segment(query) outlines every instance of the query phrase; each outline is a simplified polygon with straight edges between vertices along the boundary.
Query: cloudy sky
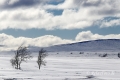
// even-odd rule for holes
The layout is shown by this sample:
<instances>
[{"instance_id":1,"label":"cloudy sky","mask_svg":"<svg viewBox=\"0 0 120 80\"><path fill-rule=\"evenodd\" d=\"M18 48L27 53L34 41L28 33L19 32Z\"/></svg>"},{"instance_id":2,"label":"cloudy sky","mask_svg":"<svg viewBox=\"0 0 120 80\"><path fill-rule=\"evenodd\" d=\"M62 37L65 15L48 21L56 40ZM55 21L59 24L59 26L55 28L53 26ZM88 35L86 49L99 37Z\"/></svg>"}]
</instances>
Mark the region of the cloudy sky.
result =
<instances>
[{"instance_id":1,"label":"cloudy sky","mask_svg":"<svg viewBox=\"0 0 120 80\"><path fill-rule=\"evenodd\" d=\"M34 46L49 46L58 44L62 44L74 42L84 41L88 40L105 39L120 39L120 0L0 0L0 45L4 45L9 47L13 47L18 46L21 44L29 45Z\"/></svg>"}]
</instances>

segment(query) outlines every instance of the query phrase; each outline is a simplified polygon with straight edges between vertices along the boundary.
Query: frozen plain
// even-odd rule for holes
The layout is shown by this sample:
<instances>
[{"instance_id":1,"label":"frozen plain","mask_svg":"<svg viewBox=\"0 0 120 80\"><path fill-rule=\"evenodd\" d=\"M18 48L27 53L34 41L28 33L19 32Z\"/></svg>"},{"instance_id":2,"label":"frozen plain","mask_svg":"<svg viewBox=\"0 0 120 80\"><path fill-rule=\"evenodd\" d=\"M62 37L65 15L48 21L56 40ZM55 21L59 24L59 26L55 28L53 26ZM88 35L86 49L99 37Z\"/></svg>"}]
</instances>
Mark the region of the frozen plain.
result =
<instances>
[{"instance_id":1,"label":"frozen plain","mask_svg":"<svg viewBox=\"0 0 120 80\"><path fill-rule=\"evenodd\" d=\"M33 53L32 52L33 58L26 63L24 62L21 64L22 70L17 70L12 67L10 63L10 59L13 57L13 53L5 53L1 52L0 55L0 80L120 80L120 58L117 57L117 53L119 52L85 52L82 54L78 54L81 52L73 51L74 52L70 51L72 52L48 52L48 55L45 60L47 61L46 66L42 66L40 71L38 68L38 66L36 62L37 60L37 53ZM98 55L106 53L108 54L107 57L101 57Z\"/></svg>"}]
</instances>

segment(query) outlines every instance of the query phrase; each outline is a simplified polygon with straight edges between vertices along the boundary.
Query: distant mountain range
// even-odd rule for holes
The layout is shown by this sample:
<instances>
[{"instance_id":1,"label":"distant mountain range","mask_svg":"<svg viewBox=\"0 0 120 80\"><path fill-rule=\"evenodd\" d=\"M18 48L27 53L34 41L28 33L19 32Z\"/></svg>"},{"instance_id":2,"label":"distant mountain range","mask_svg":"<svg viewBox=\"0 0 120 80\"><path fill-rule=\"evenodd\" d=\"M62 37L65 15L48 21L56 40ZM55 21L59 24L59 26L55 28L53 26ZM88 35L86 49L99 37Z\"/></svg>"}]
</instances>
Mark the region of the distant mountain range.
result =
<instances>
[{"instance_id":1,"label":"distant mountain range","mask_svg":"<svg viewBox=\"0 0 120 80\"><path fill-rule=\"evenodd\" d=\"M102 39L98 40L93 40L89 41L79 42L68 44L55 45L53 46L48 47L44 47L45 50L50 51L54 51L52 52L57 51L120 51L120 39ZM40 47L30 47L29 46L30 50L35 51L39 51L40 49Z\"/></svg>"}]
</instances>

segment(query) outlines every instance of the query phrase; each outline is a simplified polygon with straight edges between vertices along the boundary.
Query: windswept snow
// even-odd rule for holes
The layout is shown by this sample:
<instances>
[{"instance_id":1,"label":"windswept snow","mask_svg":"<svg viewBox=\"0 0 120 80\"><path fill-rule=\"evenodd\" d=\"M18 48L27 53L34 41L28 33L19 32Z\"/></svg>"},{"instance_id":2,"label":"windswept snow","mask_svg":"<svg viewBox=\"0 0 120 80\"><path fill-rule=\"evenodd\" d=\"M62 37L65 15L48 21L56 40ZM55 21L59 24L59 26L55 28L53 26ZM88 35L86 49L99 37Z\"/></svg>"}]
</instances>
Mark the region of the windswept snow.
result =
<instances>
[{"instance_id":1,"label":"windswept snow","mask_svg":"<svg viewBox=\"0 0 120 80\"><path fill-rule=\"evenodd\" d=\"M117 56L117 52L111 53L112 52L107 52L107 54L114 54L114 57L111 57L111 55L109 55L106 57L99 57L99 54L103 54L105 52L90 52L92 53L84 52L83 54L79 54L79 52L75 51L71 52L48 52L49 55L45 59L47 63L46 66L42 66L40 71L38 68L38 66L36 62L37 60L37 53L33 53L33 58L26 63L22 63L21 68L22 66L22 70L16 70L11 66L10 61L10 60L13 56L13 54L9 53L4 54L0 54L0 80L120 80L120 60Z\"/></svg>"}]
</instances>

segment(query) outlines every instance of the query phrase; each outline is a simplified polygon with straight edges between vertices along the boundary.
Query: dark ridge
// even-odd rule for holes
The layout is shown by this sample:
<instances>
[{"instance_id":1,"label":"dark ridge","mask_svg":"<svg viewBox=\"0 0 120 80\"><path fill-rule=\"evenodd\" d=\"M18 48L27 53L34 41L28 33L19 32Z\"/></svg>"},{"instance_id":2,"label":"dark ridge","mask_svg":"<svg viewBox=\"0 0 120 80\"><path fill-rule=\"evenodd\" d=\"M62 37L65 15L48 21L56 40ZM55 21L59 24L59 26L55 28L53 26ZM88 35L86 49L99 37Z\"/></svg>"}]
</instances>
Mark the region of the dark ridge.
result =
<instances>
[{"instance_id":1,"label":"dark ridge","mask_svg":"<svg viewBox=\"0 0 120 80\"><path fill-rule=\"evenodd\" d=\"M114 41L112 40L119 41L120 41L120 39L97 39L99 40L95 40L85 41L79 42L67 44L55 45L53 46L58 46L71 45L83 43L87 43L95 41L112 41L110 40Z\"/></svg>"},{"instance_id":2,"label":"dark ridge","mask_svg":"<svg viewBox=\"0 0 120 80\"><path fill-rule=\"evenodd\" d=\"M67 44L56 45L48 47L44 47L44 49L51 52L58 51L120 51L120 39L98 39L100 40L95 40L87 41L79 42ZM36 51L40 50L40 47L36 48L38 47L35 47L33 50L31 46L31 48L32 50Z\"/></svg>"}]
</instances>

